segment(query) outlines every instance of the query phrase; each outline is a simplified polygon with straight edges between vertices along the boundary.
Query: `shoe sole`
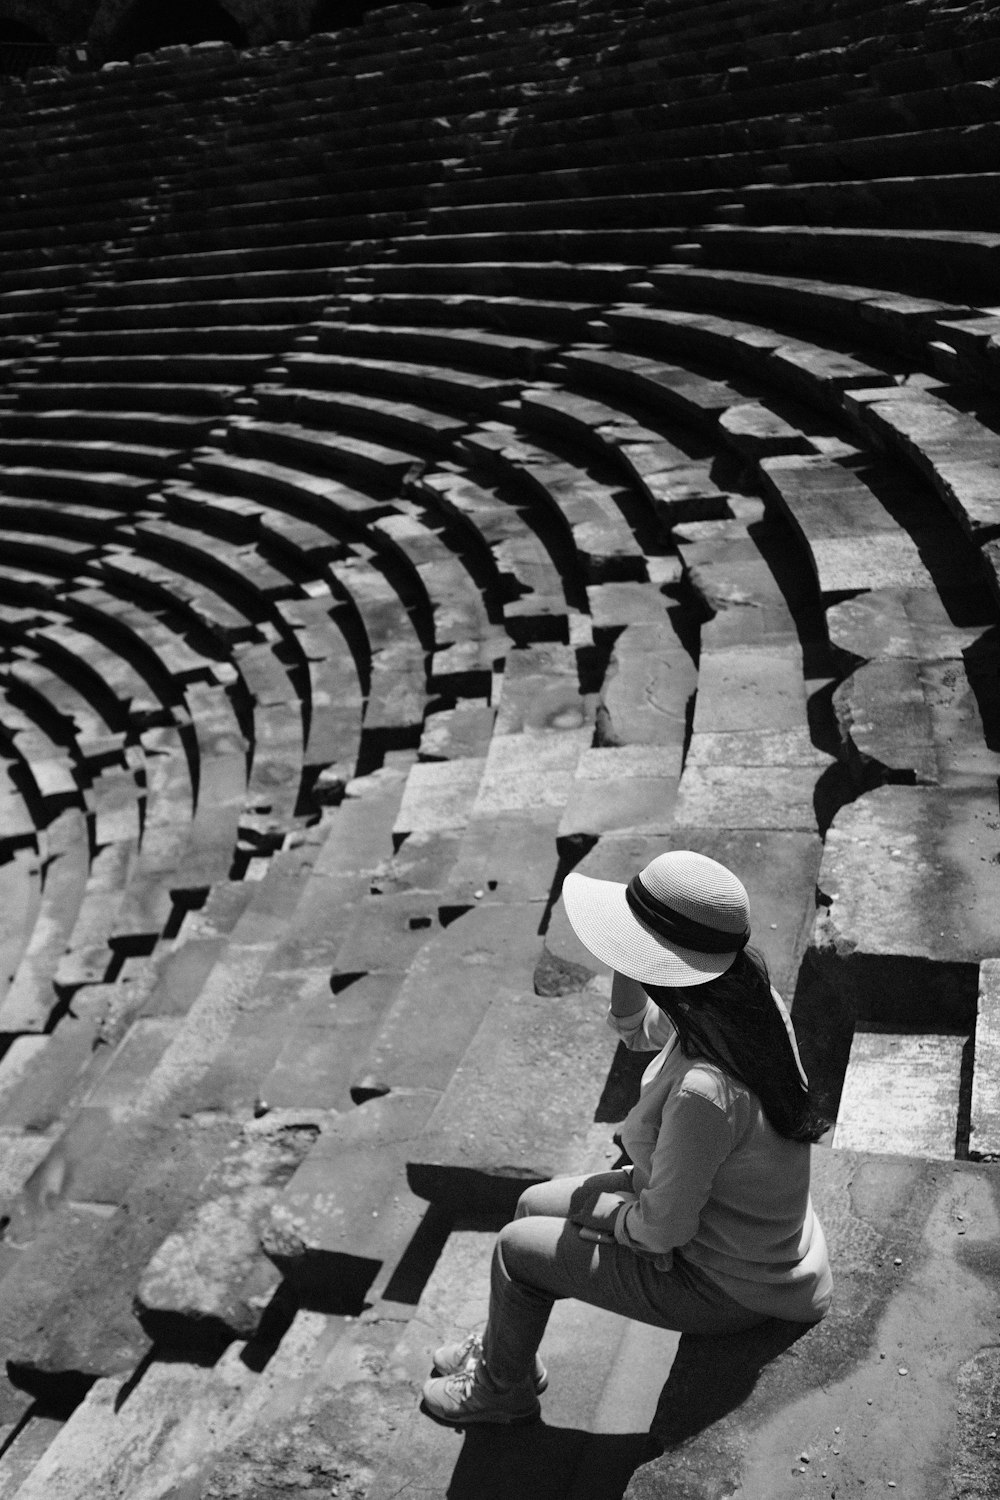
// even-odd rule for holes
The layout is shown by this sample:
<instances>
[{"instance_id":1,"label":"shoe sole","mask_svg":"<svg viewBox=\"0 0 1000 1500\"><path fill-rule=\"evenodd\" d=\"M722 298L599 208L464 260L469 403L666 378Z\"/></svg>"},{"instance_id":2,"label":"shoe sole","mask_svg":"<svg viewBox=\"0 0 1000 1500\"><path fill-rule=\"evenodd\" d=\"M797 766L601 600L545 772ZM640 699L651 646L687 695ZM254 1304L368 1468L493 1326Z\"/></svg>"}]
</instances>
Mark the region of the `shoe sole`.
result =
<instances>
[{"instance_id":1,"label":"shoe sole","mask_svg":"<svg viewBox=\"0 0 1000 1500\"><path fill-rule=\"evenodd\" d=\"M495 1412L456 1417L447 1417L430 1409L425 1401L421 1400L420 1409L422 1413L440 1425L453 1428L459 1428L476 1425L497 1425L526 1426L538 1422L541 1417L541 1408L529 1413L513 1415Z\"/></svg>"}]
</instances>

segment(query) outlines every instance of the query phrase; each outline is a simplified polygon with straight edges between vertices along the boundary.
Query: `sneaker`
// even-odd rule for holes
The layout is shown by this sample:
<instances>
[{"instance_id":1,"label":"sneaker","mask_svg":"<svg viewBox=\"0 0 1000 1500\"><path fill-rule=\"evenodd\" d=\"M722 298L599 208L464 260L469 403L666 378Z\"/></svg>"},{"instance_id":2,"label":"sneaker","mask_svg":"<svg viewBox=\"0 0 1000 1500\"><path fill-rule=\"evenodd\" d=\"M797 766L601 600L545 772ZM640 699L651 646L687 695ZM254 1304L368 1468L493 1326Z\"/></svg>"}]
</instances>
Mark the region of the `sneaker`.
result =
<instances>
[{"instance_id":1,"label":"sneaker","mask_svg":"<svg viewBox=\"0 0 1000 1500\"><path fill-rule=\"evenodd\" d=\"M429 1379L423 1387L422 1409L435 1420L450 1425L463 1425L477 1423L518 1424L534 1422L540 1415L540 1406L530 1378L507 1389L499 1389L487 1384L483 1376L483 1367L481 1360L452 1374Z\"/></svg>"},{"instance_id":2,"label":"sneaker","mask_svg":"<svg viewBox=\"0 0 1000 1500\"><path fill-rule=\"evenodd\" d=\"M472 1332L460 1341L443 1345L433 1352L433 1372L438 1375L449 1375L458 1373L469 1365L476 1365L482 1353L483 1341L481 1332ZM548 1383L546 1367L536 1353L535 1360L534 1389L539 1395L546 1390Z\"/></svg>"}]
</instances>

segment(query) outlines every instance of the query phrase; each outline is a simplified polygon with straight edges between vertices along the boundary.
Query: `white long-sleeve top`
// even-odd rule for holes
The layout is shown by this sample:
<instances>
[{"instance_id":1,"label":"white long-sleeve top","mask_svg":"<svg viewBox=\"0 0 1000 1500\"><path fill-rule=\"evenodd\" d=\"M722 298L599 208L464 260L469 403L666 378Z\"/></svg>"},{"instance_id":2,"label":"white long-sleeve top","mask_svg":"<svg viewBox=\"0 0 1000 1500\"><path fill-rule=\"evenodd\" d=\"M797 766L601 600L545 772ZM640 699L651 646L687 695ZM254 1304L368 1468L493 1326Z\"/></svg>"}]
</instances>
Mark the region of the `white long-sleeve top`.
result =
<instances>
[{"instance_id":1,"label":"white long-sleeve top","mask_svg":"<svg viewBox=\"0 0 1000 1500\"><path fill-rule=\"evenodd\" d=\"M633 1197L624 1203L613 1221L616 1240L668 1269L675 1250L742 1305L771 1316L809 1323L823 1317L831 1301L832 1283L825 1238L810 1198L810 1145L784 1138L768 1123L758 1097L713 1061L684 1056L670 1021L651 999L642 1011L607 1019L631 1051L659 1050L643 1076L640 1098L620 1128L623 1145L633 1163Z\"/></svg>"}]
</instances>

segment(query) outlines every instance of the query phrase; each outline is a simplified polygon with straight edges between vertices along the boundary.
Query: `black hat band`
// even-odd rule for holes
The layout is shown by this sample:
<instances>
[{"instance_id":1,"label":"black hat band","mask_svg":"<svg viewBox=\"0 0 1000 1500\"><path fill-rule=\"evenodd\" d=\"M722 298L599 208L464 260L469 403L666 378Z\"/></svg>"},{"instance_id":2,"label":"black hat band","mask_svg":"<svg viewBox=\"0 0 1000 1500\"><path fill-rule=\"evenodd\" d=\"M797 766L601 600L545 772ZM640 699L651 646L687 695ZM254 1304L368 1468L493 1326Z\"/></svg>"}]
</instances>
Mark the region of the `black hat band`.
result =
<instances>
[{"instance_id":1,"label":"black hat band","mask_svg":"<svg viewBox=\"0 0 1000 1500\"><path fill-rule=\"evenodd\" d=\"M640 877L636 874L626 888L626 900L631 911L658 935L682 947L698 952L711 954L743 950L750 938L749 926L740 934L725 933L685 916L654 896L643 886Z\"/></svg>"}]
</instances>

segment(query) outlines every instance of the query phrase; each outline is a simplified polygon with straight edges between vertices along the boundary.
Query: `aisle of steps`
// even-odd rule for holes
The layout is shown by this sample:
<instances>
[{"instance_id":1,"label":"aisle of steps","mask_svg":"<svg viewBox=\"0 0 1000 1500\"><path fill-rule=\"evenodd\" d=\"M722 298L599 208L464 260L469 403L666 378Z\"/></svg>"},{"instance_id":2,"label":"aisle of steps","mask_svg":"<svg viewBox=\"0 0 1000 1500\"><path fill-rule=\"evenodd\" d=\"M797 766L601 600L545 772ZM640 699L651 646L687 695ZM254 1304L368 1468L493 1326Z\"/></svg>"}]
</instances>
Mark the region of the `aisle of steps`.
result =
<instances>
[{"instance_id":1,"label":"aisle of steps","mask_svg":"<svg viewBox=\"0 0 1000 1500\"><path fill-rule=\"evenodd\" d=\"M895 1265L893 1297L920 1297L923 1350L946 1344L971 1371L993 1303L943 1237L955 1214L989 1240L989 1169L962 1165L938 1186L943 1160L1000 1157L995 910L1000 522L996 498L996 213L982 155L996 132L997 19L970 8L835 3L819 22L802 3L504 4L384 8L359 28L240 56L225 45L165 52L104 72L5 85L6 227L0 228L0 525L0 743L4 757L0 1031L0 1315L10 1378L0 1386L0 1499L242 1500L288 1482L374 1498L406 1493L586 1500L730 1491L744 1474L771 1498L799 1492L817 1409L782 1429L792 1399L838 1390L860 1433L847 1480L883 1478L865 1374L885 1296L871 1267ZM414 1407L434 1344L483 1320L492 1232L527 1181L609 1163L637 1075L602 1024L609 982L569 929L558 891L570 867L621 880L664 846L703 848L744 875L776 984L789 998L834 1149L815 1152L817 1196L841 1277L835 1314L787 1354L757 1337L719 1353L573 1305L557 1308L544 1344L553 1384L538 1429L454 1438ZM916 1438L913 1462L988 1470L986 1431ZM928 1242L959 1303L910 1279Z\"/></svg>"}]
</instances>

